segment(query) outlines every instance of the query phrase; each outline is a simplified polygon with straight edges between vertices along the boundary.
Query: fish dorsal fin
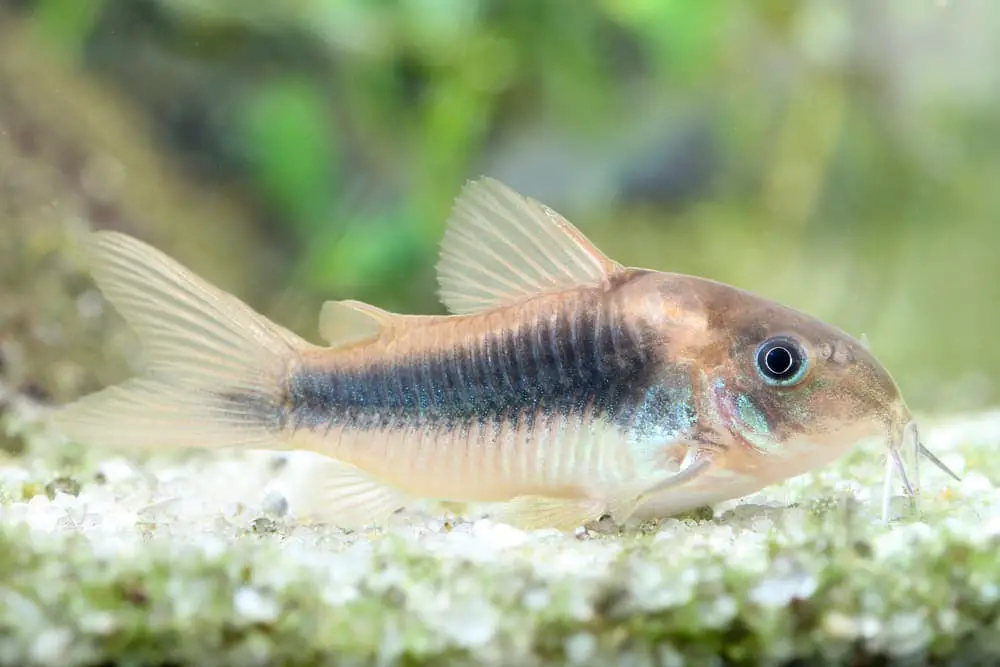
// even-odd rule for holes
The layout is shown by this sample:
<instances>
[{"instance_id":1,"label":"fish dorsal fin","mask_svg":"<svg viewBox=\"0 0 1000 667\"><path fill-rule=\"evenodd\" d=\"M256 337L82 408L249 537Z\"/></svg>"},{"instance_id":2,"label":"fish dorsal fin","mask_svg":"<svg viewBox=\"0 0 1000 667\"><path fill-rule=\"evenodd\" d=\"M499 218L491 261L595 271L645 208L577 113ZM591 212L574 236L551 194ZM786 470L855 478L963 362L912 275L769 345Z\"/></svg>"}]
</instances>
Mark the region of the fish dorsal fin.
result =
<instances>
[{"instance_id":1,"label":"fish dorsal fin","mask_svg":"<svg viewBox=\"0 0 1000 667\"><path fill-rule=\"evenodd\" d=\"M453 314L466 314L512 303L537 294L590 284L599 284L624 267L605 256L574 226L559 214L543 204L520 194L492 178L483 178L468 183L457 198L442 241L437 271L440 299Z\"/></svg>"},{"instance_id":2,"label":"fish dorsal fin","mask_svg":"<svg viewBox=\"0 0 1000 667\"><path fill-rule=\"evenodd\" d=\"M331 347L342 347L357 343L372 341L381 337L386 330L392 328L395 321L399 316L361 301L351 300L325 302L321 309L319 319L319 330L322 337Z\"/></svg>"}]
</instances>

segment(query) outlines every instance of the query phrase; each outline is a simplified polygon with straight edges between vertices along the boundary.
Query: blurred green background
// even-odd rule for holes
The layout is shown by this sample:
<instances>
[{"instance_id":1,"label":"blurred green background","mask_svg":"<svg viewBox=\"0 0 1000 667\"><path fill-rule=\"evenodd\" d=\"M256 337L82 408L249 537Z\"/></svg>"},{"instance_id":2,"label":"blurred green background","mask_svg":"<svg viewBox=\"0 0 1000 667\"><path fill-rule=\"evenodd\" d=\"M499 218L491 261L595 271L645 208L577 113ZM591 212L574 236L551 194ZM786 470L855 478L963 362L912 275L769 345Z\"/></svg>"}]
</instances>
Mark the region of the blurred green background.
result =
<instances>
[{"instance_id":1,"label":"blurred green background","mask_svg":"<svg viewBox=\"0 0 1000 667\"><path fill-rule=\"evenodd\" d=\"M1000 248L1000 4L987 0L878 2L670 0L410 0L0 0L0 358L7 387L59 400L118 378L131 351L74 263L73 238L87 227L114 227L145 238L267 314L316 341L317 308L325 299L358 298L401 312L444 312L435 297L434 262L451 202L467 179L488 173L560 211L625 264L704 275L778 299L869 339L916 409L938 412L977 409L997 403Z\"/></svg>"}]
</instances>

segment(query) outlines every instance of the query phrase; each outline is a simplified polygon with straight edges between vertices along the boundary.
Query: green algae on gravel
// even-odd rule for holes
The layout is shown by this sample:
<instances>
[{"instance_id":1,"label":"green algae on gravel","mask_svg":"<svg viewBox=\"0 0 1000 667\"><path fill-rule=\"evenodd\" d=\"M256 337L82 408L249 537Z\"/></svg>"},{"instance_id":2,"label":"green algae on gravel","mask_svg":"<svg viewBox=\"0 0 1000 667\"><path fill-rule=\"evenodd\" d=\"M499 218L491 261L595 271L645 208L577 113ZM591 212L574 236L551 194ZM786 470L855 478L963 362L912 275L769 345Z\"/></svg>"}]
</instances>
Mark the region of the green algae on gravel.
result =
<instances>
[{"instance_id":1,"label":"green algae on gravel","mask_svg":"<svg viewBox=\"0 0 1000 667\"><path fill-rule=\"evenodd\" d=\"M144 472L163 486L142 497L145 480L109 454L100 462L102 475L80 470L70 491L21 497L17 485L41 487L59 475L36 460L11 461L0 470L0 664L76 665L557 664L860 664L988 664L999 659L1000 579L997 469L965 470L963 484L947 487L942 478L927 474L918 513L888 526L879 523L873 487L881 468L876 453L860 451L824 471L766 490L745 502L717 508L714 518L671 519L625 528L621 534L524 532L488 520L460 521L405 516L383 530L355 533L299 524L280 512L269 516L248 496L241 509L224 508L228 483L242 464L226 458L143 462ZM946 428L928 431L928 443L959 469L997 446L998 428L971 437ZM166 514L167 498L185 497Z\"/></svg>"},{"instance_id":2,"label":"green algae on gravel","mask_svg":"<svg viewBox=\"0 0 1000 667\"><path fill-rule=\"evenodd\" d=\"M725 526L684 528L679 535L705 533L707 540L679 537L685 548L677 549L669 527L655 537L617 542L559 537L519 544L494 544L503 554L440 553L445 540L402 534L353 543L321 558L301 546L297 557L286 557L282 539L207 540L199 545L155 538L113 555L79 535L33 533L22 526L0 528L0 629L0 662L7 664L311 664L406 660L407 664L467 663L496 664L606 664L628 654L645 662L671 654L751 664L801 659L848 664L864 656L985 659L993 646L1000 607L996 585L1000 572L995 556L1000 538L913 524L879 536L846 530L819 538L805 527L798 539L725 530Z\"/></svg>"}]
</instances>

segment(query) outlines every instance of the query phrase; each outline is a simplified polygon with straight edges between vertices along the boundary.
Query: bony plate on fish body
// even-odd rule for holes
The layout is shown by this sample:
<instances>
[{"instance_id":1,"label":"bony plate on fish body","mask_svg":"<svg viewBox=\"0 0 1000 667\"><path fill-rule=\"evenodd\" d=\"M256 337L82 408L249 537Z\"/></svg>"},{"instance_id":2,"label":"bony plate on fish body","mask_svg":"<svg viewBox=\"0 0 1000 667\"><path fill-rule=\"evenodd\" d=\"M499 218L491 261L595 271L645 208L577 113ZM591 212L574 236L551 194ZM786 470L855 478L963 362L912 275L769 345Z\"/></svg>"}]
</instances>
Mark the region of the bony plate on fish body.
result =
<instances>
[{"instance_id":1,"label":"bony plate on fish body","mask_svg":"<svg viewBox=\"0 0 1000 667\"><path fill-rule=\"evenodd\" d=\"M325 346L310 343L209 284L152 247L119 232L95 232L86 242L95 282L138 335L149 362L143 374L55 410L55 426L74 441L112 447L305 449L323 455L301 515L347 528L376 524L417 501L436 501L450 506L486 503L493 518L525 528L571 529L608 515L620 524L645 505L663 516L746 495L771 484L826 465L865 439L876 439L886 450L885 513L896 473L910 488L900 454L905 445L947 470L921 443L913 418L890 374L858 340L816 318L740 289L703 278L624 266L606 256L560 214L490 178L468 183L456 200L441 246L437 270L440 296L449 315L398 315L359 301L326 302L318 322Z\"/></svg>"}]
</instances>

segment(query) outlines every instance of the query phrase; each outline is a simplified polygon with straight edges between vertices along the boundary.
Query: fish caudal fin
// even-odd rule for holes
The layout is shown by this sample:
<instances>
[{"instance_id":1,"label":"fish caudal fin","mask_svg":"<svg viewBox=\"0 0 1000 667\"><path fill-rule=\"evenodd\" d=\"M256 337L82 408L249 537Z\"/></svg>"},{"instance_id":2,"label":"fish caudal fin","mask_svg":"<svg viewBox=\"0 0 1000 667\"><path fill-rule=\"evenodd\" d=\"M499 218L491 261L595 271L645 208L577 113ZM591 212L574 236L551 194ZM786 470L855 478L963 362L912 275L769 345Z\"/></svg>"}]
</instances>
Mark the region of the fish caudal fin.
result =
<instances>
[{"instance_id":1,"label":"fish caudal fin","mask_svg":"<svg viewBox=\"0 0 1000 667\"><path fill-rule=\"evenodd\" d=\"M263 317L231 295L217 289L155 249L131 237L114 232L96 232L87 239L86 249L93 277L102 292L137 333L148 364L143 375L95 393L53 411L53 425L67 437L81 443L112 447L234 447L285 448L274 436L282 410L288 365L309 343Z\"/></svg>"}]
</instances>

